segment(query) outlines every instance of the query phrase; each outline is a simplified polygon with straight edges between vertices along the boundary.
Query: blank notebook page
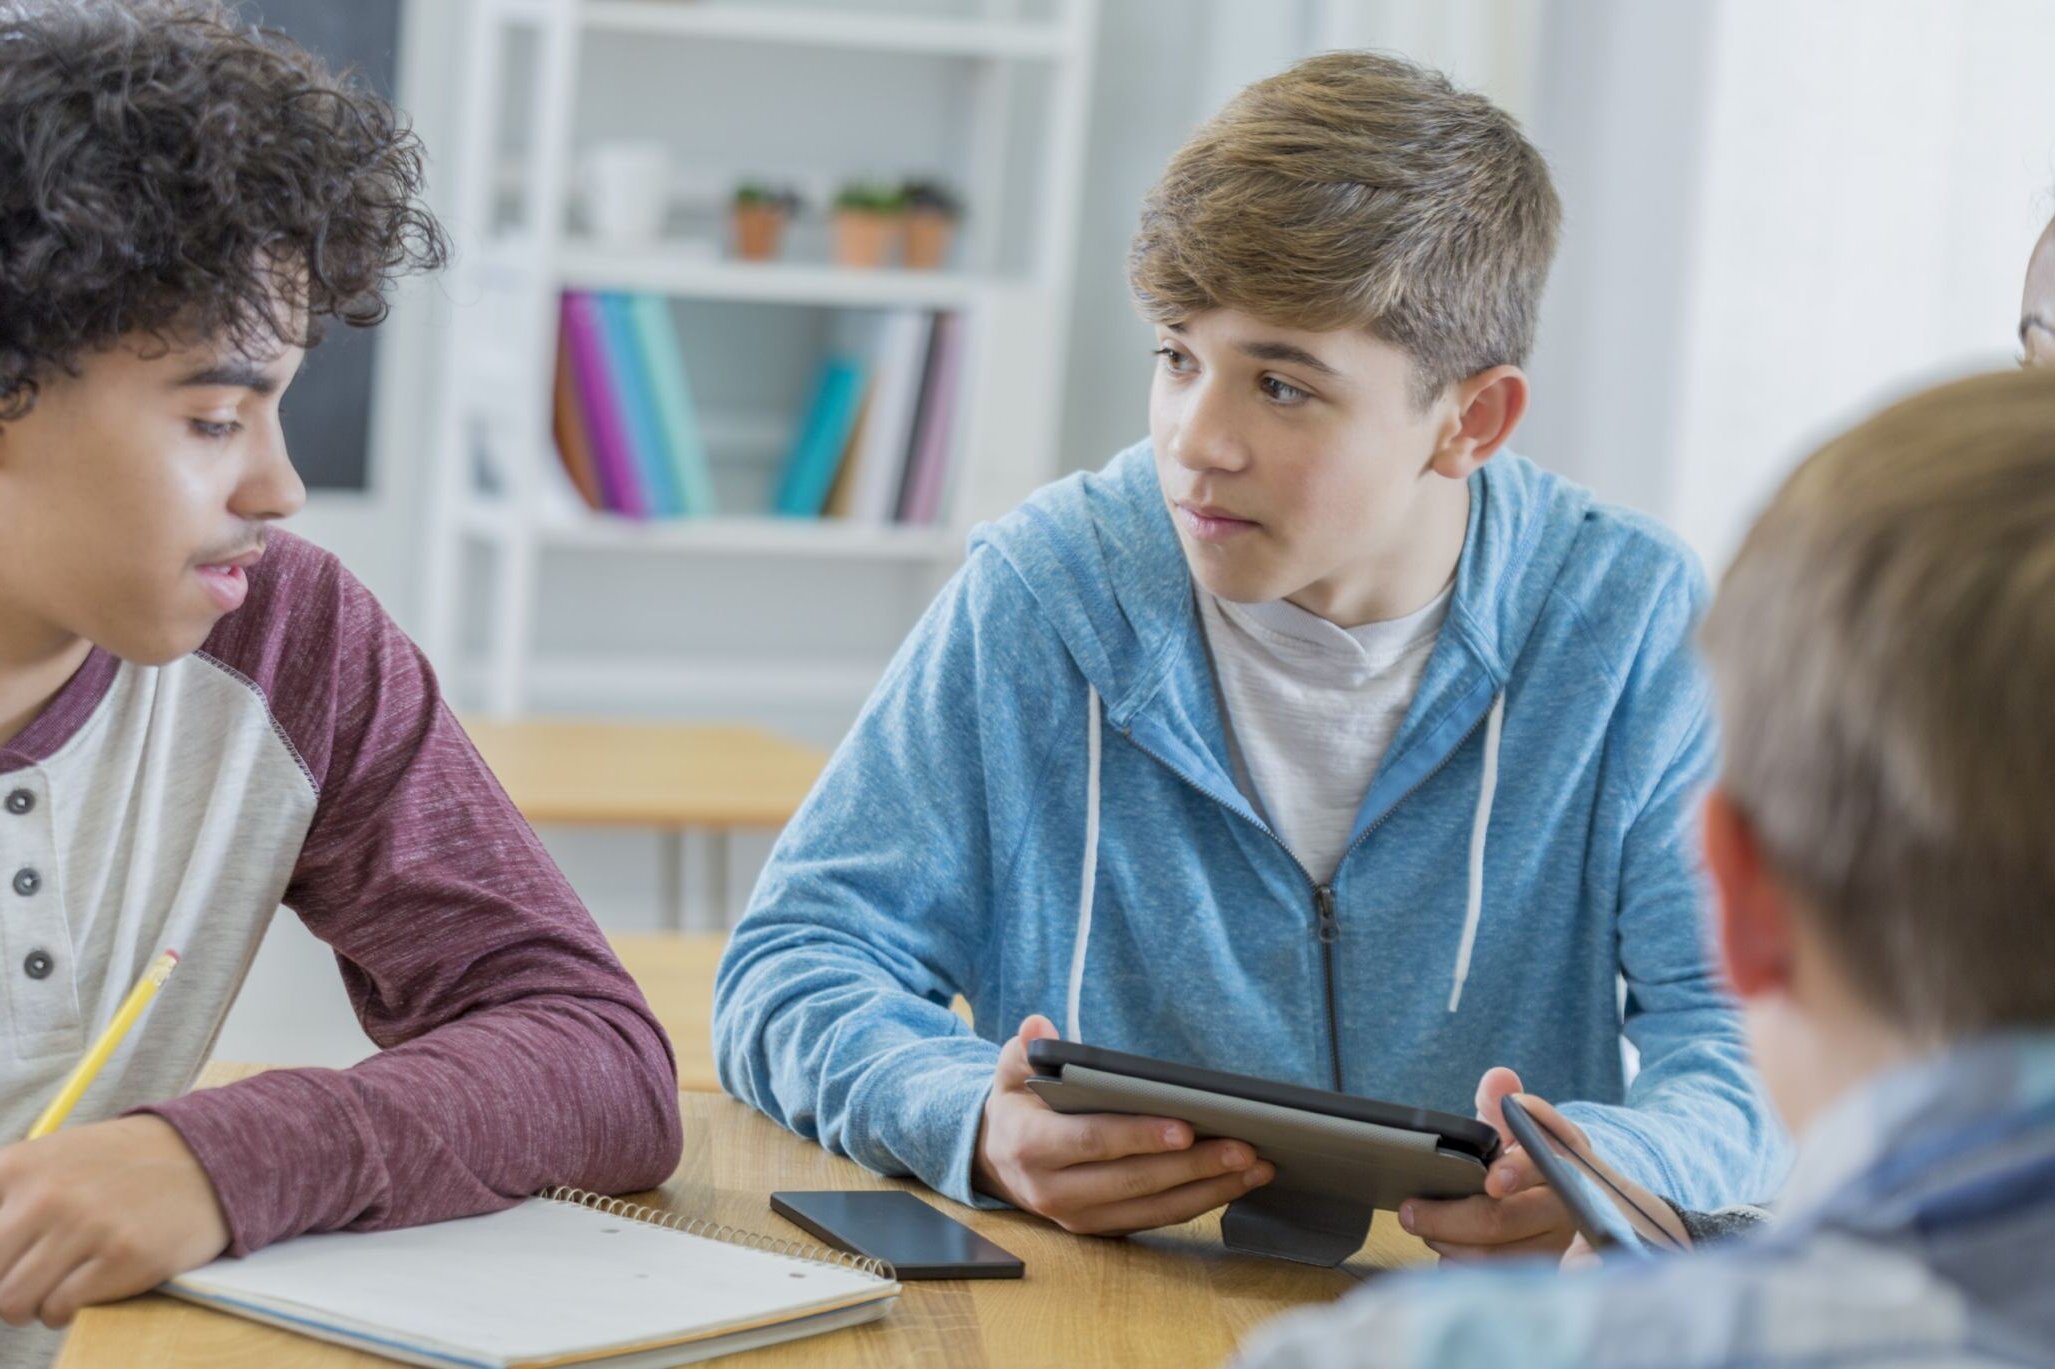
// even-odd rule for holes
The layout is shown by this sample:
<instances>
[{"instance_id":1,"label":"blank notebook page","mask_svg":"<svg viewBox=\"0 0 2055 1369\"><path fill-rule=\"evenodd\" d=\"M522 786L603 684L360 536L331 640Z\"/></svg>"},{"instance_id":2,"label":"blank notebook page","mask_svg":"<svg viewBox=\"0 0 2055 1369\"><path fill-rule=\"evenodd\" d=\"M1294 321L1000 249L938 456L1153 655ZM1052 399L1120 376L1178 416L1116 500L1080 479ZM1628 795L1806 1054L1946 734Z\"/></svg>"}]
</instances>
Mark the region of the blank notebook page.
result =
<instances>
[{"instance_id":1,"label":"blank notebook page","mask_svg":"<svg viewBox=\"0 0 2055 1369\"><path fill-rule=\"evenodd\" d=\"M805 1261L688 1234L565 1202L537 1198L500 1213L396 1231L315 1234L280 1243L241 1259L223 1259L174 1280L170 1290L209 1304L308 1329L328 1328L461 1363L514 1364L585 1359L731 1332L872 1300L897 1289L864 1272Z\"/></svg>"}]
</instances>

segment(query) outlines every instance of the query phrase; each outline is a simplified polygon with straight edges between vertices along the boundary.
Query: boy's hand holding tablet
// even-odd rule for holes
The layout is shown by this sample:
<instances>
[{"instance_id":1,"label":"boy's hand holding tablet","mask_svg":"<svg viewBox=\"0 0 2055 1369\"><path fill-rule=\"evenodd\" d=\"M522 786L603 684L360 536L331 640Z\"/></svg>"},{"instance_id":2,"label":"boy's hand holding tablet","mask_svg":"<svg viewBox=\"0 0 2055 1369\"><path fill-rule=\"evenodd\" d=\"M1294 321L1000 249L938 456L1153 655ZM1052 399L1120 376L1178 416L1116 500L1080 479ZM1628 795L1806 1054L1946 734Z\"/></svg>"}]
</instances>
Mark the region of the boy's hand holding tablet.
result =
<instances>
[{"instance_id":1,"label":"boy's hand holding tablet","mask_svg":"<svg viewBox=\"0 0 2055 1369\"><path fill-rule=\"evenodd\" d=\"M1578 1233L1568 1211L1507 1127L1499 1104L1505 1097L1522 1092L1520 1077L1509 1068L1495 1066L1481 1078L1476 1097L1477 1116L1497 1129L1505 1149L1487 1172L1485 1195L1449 1200L1418 1199L1404 1204L1399 1211L1401 1225L1445 1258L1466 1259L1534 1253L1563 1254Z\"/></svg>"},{"instance_id":2,"label":"boy's hand holding tablet","mask_svg":"<svg viewBox=\"0 0 2055 1369\"><path fill-rule=\"evenodd\" d=\"M975 1160L977 1189L1081 1234L1116 1235L1180 1223L1233 1202L1275 1178L1276 1168L1248 1142L1228 1137L1199 1138L1185 1119L1108 1112L1057 1112L1028 1083L1039 1075L1028 1044L1060 1037L1046 1016L1030 1016L1002 1051L992 1092L985 1105ZM1503 1067L1488 1071L1477 1088L1478 1117L1499 1133L1501 1149L1489 1156L1483 1195L1409 1199L1399 1209L1401 1224L1444 1257L1460 1259L1519 1253L1563 1253L1578 1234L1573 1215L1508 1128L1500 1103L1522 1089L1518 1075ZM1588 1152L1583 1133L1551 1110L1546 1115Z\"/></svg>"},{"instance_id":3,"label":"boy's hand holding tablet","mask_svg":"<svg viewBox=\"0 0 2055 1369\"><path fill-rule=\"evenodd\" d=\"M1247 1145L1230 1139L1196 1142L1190 1125L1173 1119L1104 1114L1068 1116L1053 1111L1026 1087L1034 1072L1026 1056L1029 1041L1058 1038L1058 1031L1045 1016L1030 1016L1003 1049L981 1125L974 1167L979 1190L1042 1216L1075 1233L1114 1235L1181 1223L1219 1207L1270 1181L1275 1170Z\"/></svg>"}]
</instances>

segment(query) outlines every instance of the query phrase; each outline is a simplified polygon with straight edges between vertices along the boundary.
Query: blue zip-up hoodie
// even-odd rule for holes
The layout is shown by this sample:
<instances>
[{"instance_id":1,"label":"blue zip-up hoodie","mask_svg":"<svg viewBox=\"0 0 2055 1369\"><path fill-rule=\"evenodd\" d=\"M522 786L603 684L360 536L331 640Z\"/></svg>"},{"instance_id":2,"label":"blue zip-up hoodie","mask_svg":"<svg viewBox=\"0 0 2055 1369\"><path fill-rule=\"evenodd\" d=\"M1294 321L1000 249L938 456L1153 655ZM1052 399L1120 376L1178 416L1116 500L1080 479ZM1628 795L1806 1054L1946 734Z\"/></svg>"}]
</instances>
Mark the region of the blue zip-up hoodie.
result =
<instances>
[{"instance_id":1,"label":"blue zip-up hoodie","mask_svg":"<svg viewBox=\"0 0 2055 1369\"><path fill-rule=\"evenodd\" d=\"M1502 1063L1576 1119L1618 1168L1683 1205L1704 1208L1769 1196L1782 1176L1788 1147L1746 1061L1737 1017L1712 968L1696 854L1696 804L1717 743L1690 639L1705 593L1689 554L1660 530L1507 453L1477 471L1453 600L1415 698L1360 807L1353 840L1329 886L1318 886L1238 792L1188 570L1143 442L1095 473L1061 480L973 536L967 562L918 624L773 854L718 971L713 1032L724 1087L785 1125L883 1173L907 1173L968 1202L975 1141L1000 1046L1029 1013L1044 1013L1090 1044L1469 1115L1481 1073ZM1621 1060L1623 978L1625 1031L1641 1058L1631 1086ZM948 1008L959 992L973 1007L975 1031Z\"/></svg>"}]
</instances>

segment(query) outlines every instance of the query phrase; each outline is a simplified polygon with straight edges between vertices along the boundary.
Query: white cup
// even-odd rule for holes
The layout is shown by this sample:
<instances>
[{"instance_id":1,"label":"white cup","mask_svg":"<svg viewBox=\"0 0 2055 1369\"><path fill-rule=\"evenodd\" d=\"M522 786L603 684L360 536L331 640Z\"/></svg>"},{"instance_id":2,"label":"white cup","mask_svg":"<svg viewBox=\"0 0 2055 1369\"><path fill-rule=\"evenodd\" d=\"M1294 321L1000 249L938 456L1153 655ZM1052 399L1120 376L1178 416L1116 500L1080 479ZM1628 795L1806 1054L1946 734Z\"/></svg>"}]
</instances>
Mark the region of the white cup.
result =
<instances>
[{"instance_id":1,"label":"white cup","mask_svg":"<svg viewBox=\"0 0 2055 1369\"><path fill-rule=\"evenodd\" d=\"M669 206L670 170L669 152L663 143L651 140L627 140L591 145L584 153L579 170L587 223L594 237L614 244L647 244L660 236Z\"/></svg>"}]
</instances>

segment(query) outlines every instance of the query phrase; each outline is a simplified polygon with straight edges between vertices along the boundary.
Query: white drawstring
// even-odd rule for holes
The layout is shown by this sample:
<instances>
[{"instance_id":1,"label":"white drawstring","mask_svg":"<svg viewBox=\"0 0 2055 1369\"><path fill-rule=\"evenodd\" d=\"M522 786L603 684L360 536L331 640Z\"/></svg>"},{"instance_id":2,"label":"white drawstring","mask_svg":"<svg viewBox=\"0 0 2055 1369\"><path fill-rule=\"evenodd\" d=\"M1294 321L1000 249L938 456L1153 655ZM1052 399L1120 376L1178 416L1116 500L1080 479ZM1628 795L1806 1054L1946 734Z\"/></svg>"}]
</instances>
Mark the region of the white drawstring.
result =
<instances>
[{"instance_id":1,"label":"white drawstring","mask_svg":"<svg viewBox=\"0 0 2055 1369\"><path fill-rule=\"evenodd\" d=\"M1469 970L1475 941L1481 918L1486 840L1495 794L1505 698L1502 692L1494 699L1487 722L1482 773L1470 844L1466 911L1448 1007L1450 1014L1457 1011Z\"/></svg>"},{"instance_id":2,"label":"white drawstring","mask_svg":"<svg viewBox=\"0 0 2055 1369\"><path fill-rule=\"evenodd\" d=\"M1095 687L1088 687L1087 782L1084 849L1077 925L1067 989L1065 1039L1082 1042L1080 1004L1093 912L1100 823L1101 704ZM1485 856L1489 824L1495 800L1505 701L1503 693L1495 697L1487 719L1482 773L1470 842L1466 910L1447 1011L1457 1012L1468 974L1482 913Z\"/></svg>"},{"instance_id":3,"label":"white drawstring","mask_svg":"<svg viewBox=\"0 0 2055 1369\"><path fill-rule=\"evenodd\" d=\"M1069 978L1065 1037L1072 1042L1081 1042L1080 999L1093 911L1099 829L1101 733L1100 700L1095 687L1088 686L1088 769L1083 868L1077 927Z\"/></svg>"}]
</instances>

